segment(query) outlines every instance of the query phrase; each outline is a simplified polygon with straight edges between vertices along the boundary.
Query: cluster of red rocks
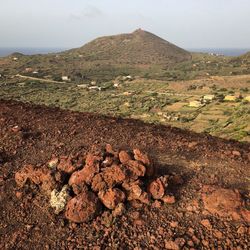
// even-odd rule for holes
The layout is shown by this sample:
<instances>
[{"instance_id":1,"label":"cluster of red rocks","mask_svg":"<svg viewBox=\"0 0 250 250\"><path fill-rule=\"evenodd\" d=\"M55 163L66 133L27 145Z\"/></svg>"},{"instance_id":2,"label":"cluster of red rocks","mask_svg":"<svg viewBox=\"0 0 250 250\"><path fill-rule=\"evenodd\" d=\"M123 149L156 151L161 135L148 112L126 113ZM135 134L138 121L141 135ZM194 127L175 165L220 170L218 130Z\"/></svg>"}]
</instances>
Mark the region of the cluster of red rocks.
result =
<instances>
[{"instance_id":1,"label":"cluster of red rocks","mask_svg":"<svg viewBox=\"0 0 250 250\"><path fill-rule=\"evenodd\" d=\"M98 215L102 210L103 206L111 210L114 216L120 216L125 210L125 206L126 202L137 201L148 205L155 201L169 203L175 203L175 197L166 194L166 189L170 178L174 178L167 175L156 177L154 168L147 155L142 153L139 149L134 149L132 153L122 150L118 152L113 150L112 145L106 145L105 149L99 150L95 149L85 157L55 157L49 161L47 165L36 169L32 165L25 166L15 175L15 179L18 186L23 187L28 181L40 186L45 193L51 195L53 190L57 190L63 187L68 193L65 204L65 217L71 221L78 223L90 221Z\"/></svg>"}]
</instances>

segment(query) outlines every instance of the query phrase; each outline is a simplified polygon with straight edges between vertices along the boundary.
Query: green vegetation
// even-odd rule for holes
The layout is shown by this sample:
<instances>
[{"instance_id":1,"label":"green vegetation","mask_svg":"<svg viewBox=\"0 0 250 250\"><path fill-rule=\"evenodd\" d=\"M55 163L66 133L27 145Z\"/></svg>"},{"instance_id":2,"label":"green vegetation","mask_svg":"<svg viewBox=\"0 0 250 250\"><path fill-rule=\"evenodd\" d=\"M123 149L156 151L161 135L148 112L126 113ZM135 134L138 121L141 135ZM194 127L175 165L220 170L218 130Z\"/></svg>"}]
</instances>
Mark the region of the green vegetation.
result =
<instances>
[{"instance_id":1,"label":"green vegetation","mask_svg":"<svg viewBox=\"0 0 250 250\"><path fill-rule=\"evenodd\" d=\"M249 141L250 107L249 103L243 101L235 102L221 102L220 94L217 95L214 100L199 108L195 108L189 107L189 102L193 100L198 100L207 94L212 94L213 90L209 86L214 86L213 81L207 86L203 80L195 83L196 88L190 87L193 86L193 82L187 82L183 87L183 83L175 83L162 81L141 79L130 81L120 81L119 86L114 88L114 81L101 82L97 84L101 91L96 89L90 90L86 87L82 88L72 83L47 83L31 80L27 80L20 83L17 78L15 83L13 79L7 84L1 84L0 89L0 98L7 99L12 99L40 104L83 112L94 112L103 114L141 119L147 122L169 124L179 127L193 130L197 132L206 132L221 137L234 139L242 141ZM249 95L249 90L242 85L244 95ZM223 92L231 92L233 88L221 88Z\"/></svg>"},{"instance_id":2,"label":"green vegetation","mask_svg":"<svg viewBox=\"0 0 250 250\"><path fill-rule=\"evenodd\" d=\"M250 95L250 60L249 53L240 57L232 57L218 56L201 53L190 53L159 38L150 33L138 29L133 33L96 39L92 42L80 48L54 54L27 56L17 53L5 58L0 58L0 98L7 99L12 99L85 112L94 112L116 116L128 117L141 119L147 122L167 124L200 132L207 132L213 135L243 141L250 141L250 122L249 101L243 98ZM212 101L202 99L206 95L215 95ZM230 101L224 101L227 95L234 96ZM195 102L197 107L190 107ZM62 76L66 77L65 83Z\"/></svg>"}]
</instances>

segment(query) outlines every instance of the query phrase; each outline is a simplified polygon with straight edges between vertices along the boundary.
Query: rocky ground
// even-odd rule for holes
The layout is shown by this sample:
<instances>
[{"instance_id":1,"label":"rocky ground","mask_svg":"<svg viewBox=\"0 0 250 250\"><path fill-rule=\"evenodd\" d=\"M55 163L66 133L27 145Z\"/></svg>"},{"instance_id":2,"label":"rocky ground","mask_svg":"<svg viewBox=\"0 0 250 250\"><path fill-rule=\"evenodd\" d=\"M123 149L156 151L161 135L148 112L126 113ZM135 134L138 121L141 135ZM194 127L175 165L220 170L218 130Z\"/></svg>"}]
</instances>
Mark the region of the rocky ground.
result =
<instances>
[{"instance_id":1,"label":"rocky ground","mask_svg":"<svg viewBox=\"0 0 250 250\"><path fill-rule=\"evenodd\" d=\"M128 120L91 114L72 112L10 101L0 101L0 249L7 249L218 249L249 249L250 245L250 210L249 183L250 145L215 138L205 134L197 134L165 126L151 125L135 120ZM107 144L112 145L114 153L108 154L107 148L97 161L90 161L99 154L92 152L94 148L105 148ZM118 182L113 176L118 170L104 170L112 168L113 160L121 171ZM66 201L66 207L61 207L55 202L51 202L52 192L56 202L59 198ZM59 195L65 184L70 185L68 195ZM92 202L85 204L85 210L81 207L87 200ZM79 206L84 213L75 212ZM137 181L138 187L129 185ZM144 195L142 199L135 190ZM112 163L106 157L111 156ZM127 169L124 175L123 166ZM150 173L151 168L155 174Z\"/></svg>"}]
</instances>

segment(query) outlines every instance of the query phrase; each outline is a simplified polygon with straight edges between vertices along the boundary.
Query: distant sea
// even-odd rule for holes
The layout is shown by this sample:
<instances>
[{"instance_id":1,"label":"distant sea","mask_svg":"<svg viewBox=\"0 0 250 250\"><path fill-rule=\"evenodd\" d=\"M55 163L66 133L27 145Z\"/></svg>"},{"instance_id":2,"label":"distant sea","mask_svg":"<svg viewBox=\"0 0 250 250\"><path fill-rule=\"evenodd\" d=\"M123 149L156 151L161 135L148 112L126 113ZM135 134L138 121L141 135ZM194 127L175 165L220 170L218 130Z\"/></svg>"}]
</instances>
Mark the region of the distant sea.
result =
<instances>
[{"instance_id":1,"label":"distant sea","mask_svg":"<svg viewBox=\"0 0 250 250\"><path fill-rule=\"evenodd\" d=\"M41 54L54 53L63 51L68 49L70 48L1 48L0 46L0 57L6 56L11 54L15 52L18 52L26 55ZM250 48L198 48L200 49L195 48L189 49L185 49L192 52L197 52L212 53L221 54L227 56L238 56L250 51Z\"/></svg>"},{"instance_id":2,"label":"distant sea","mask_svg":"<svg viewBox=\"0 0 250 250\"><path fill-rule=\"evenodd\" d=\"M63 51L69 49L67 48L22 48L1 48L0 46L0 57L8 56L9 55L13 53L18 52L27 55L41 54L54 53Z\"/></svg>"},{"instance_id":3,"label":"distant sea","mask_svg":"<svg viewBox=\"0 0 250 250\"><path fill-rule=\"evenodd\" d=\"M187 49L188 51L195 52L213 53L228 56L239 56L244 54L248 52L250 52L250 48L203 48L195 49L197 48L193 48L191 49Z\"/></svg>"}]
</instances>

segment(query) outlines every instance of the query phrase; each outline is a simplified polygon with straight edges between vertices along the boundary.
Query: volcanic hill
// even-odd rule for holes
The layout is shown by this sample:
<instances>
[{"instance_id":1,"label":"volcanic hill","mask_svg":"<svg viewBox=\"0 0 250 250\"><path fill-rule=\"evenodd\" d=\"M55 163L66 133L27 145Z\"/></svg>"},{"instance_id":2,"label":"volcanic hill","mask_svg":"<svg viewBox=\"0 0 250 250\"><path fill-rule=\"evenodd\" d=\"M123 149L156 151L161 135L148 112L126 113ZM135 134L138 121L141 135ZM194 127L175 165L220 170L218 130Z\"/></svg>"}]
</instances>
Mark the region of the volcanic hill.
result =
<instances>
[{"instance_id":1,"label":"volcanic hill","mask_svg":"<svg viewBox=\"0 0 250 250\"><path fill-rule=\"evenodd\" d=\"M83 59L85 59L88 61L96 61L100 60L105 61L110 61L114 63L123 64L155 64L159 65L164 64L173 64L184 61L191 60L191 54L188 52L149 32L145 31L141 29L138 29L132 33L101 37L94 40L79 48L71 50L65 53L81 54Z\"/></svg>"}]
</instances>

